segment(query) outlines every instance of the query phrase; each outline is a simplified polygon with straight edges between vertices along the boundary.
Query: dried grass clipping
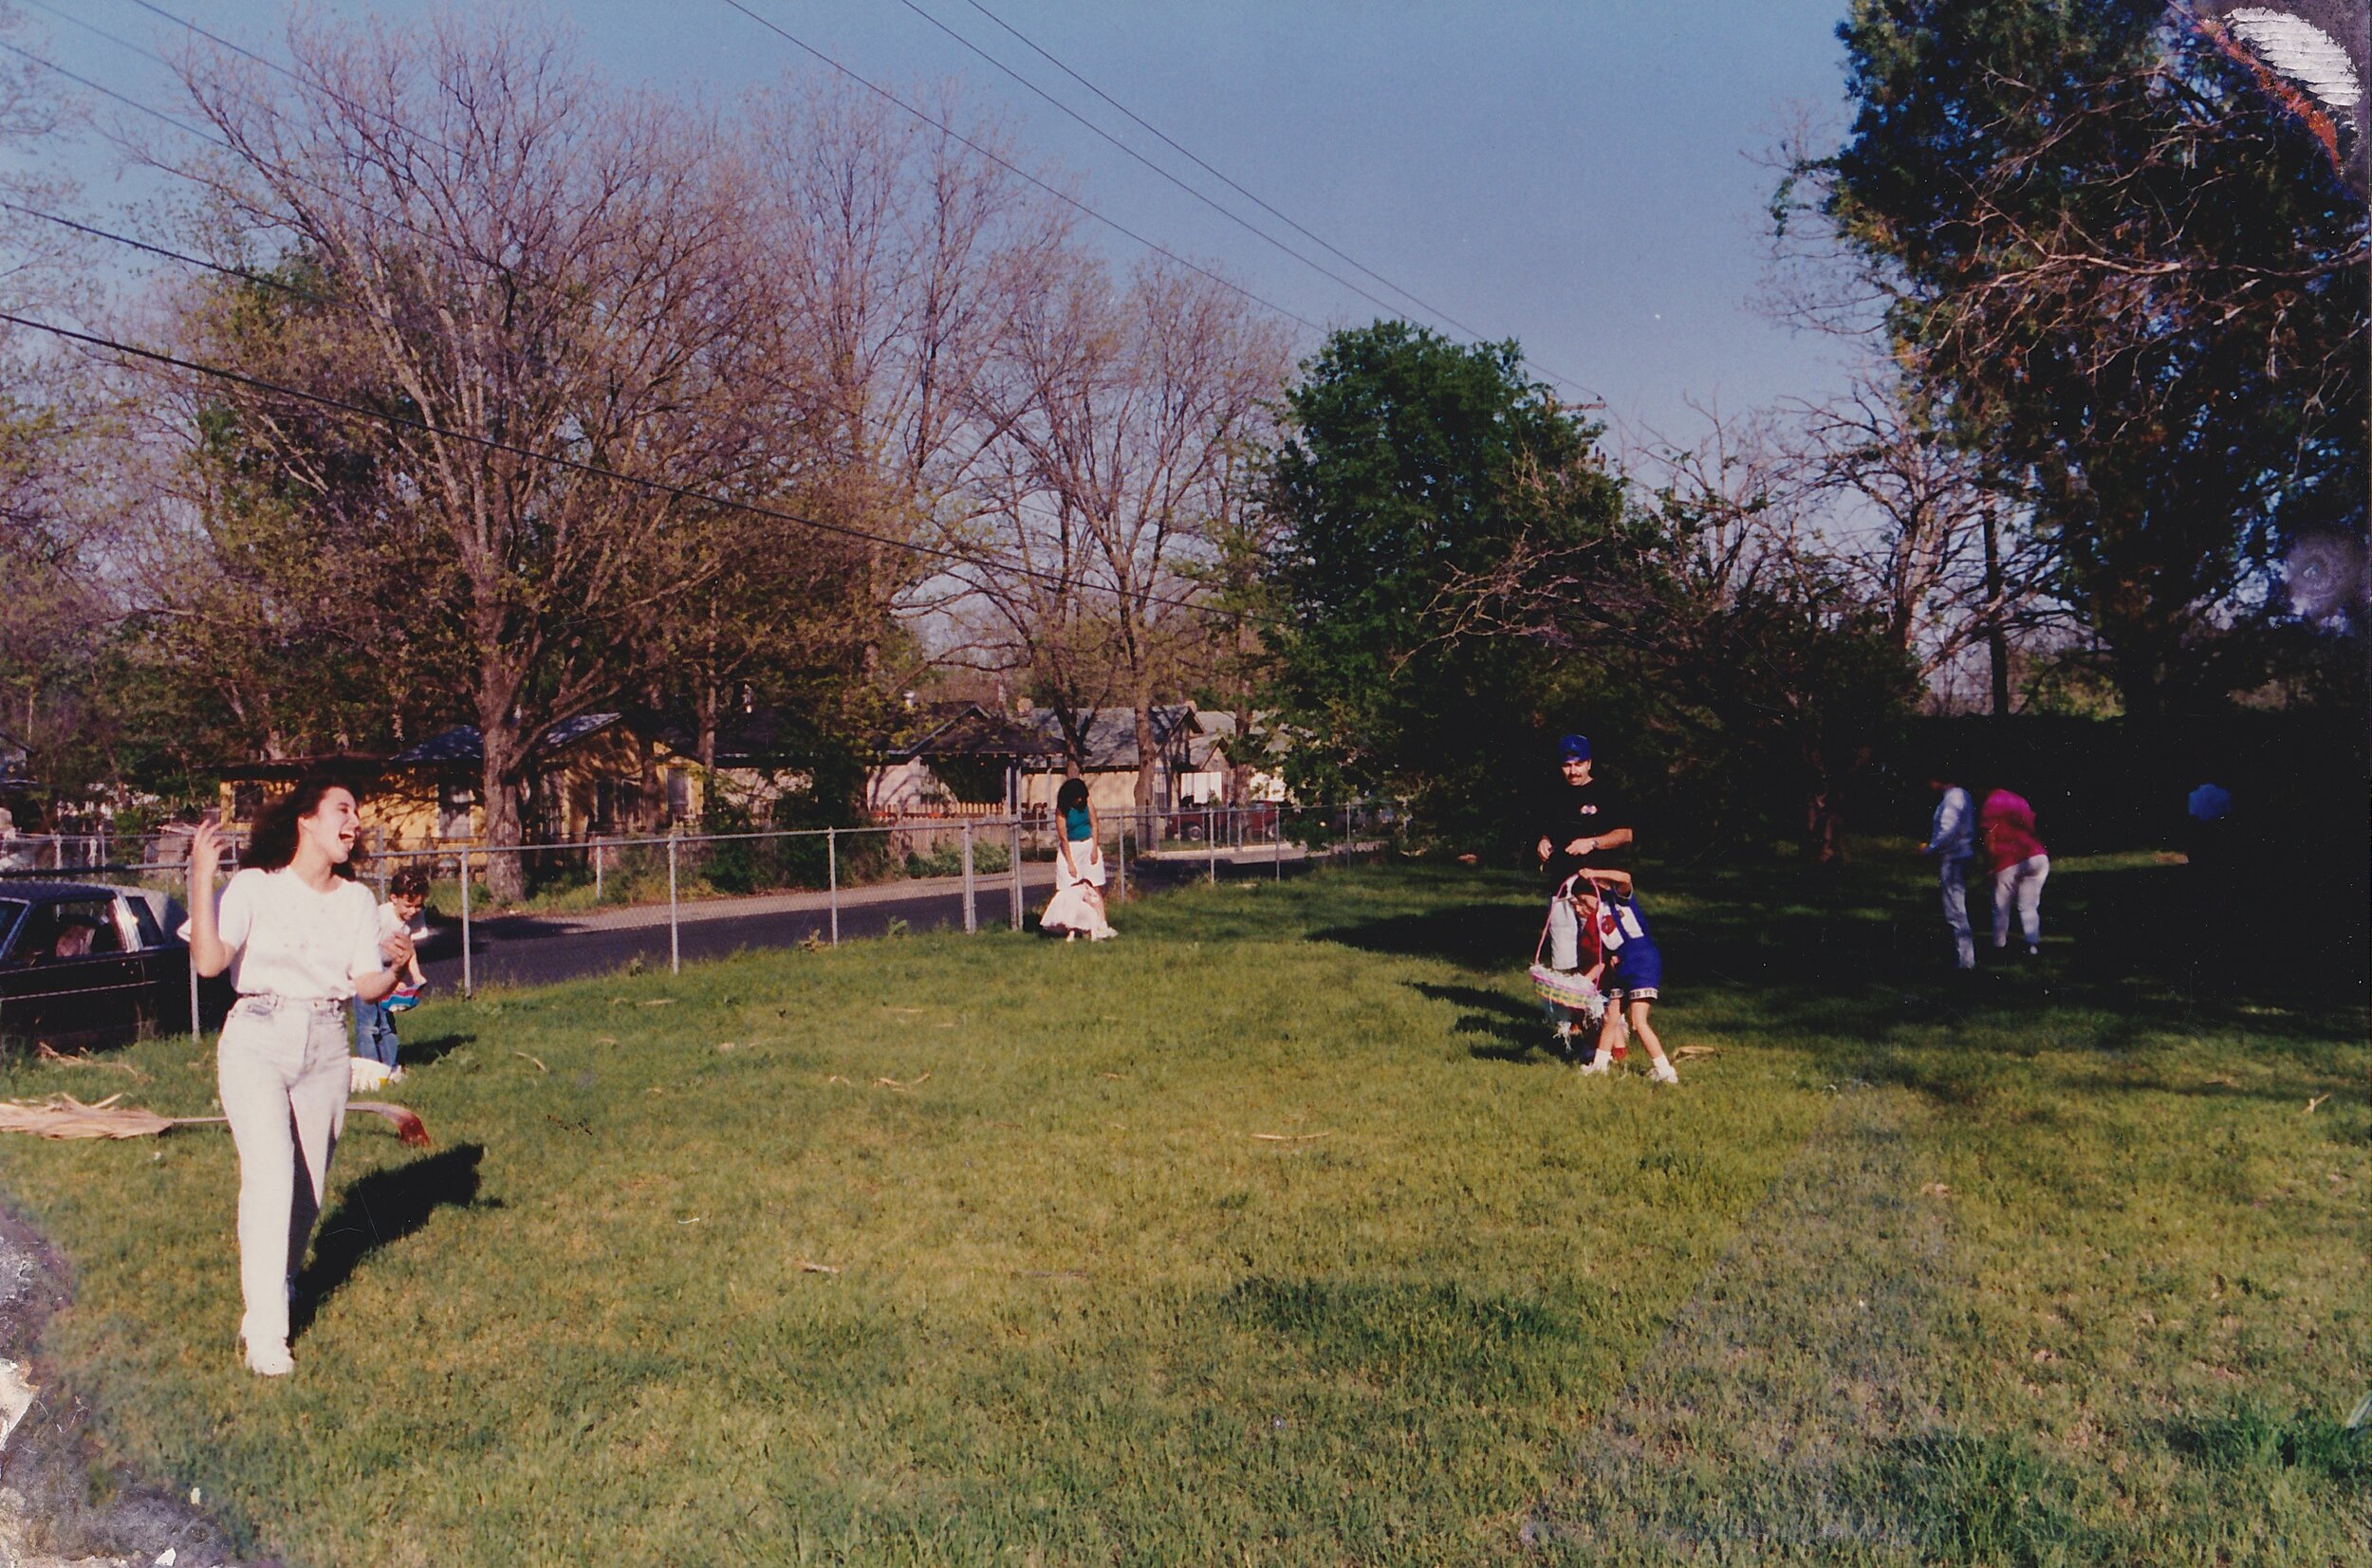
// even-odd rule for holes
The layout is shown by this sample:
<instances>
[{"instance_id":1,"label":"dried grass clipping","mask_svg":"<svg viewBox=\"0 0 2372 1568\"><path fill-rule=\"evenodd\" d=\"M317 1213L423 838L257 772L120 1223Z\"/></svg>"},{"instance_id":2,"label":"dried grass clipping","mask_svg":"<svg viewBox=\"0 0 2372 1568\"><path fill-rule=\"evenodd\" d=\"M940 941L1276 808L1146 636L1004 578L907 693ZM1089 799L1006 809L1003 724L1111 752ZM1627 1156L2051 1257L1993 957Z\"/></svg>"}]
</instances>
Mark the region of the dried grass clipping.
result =
<instances>
[{"instance_id":1,"label":"dried grass clipping","mask_svg":"<svg viewBox=\"0 0 2372 1568\"><path fill-rule=\"evenodd\" d=\"M89 1104L61 1093L36 1101L17 1100L0 1101L0 1133L25 1133L55 1140L120 1139L158 1135L178 1126L225 1125L226 1116L170 1117L141 1108L120 1105L120 1094ZM408 1108L384 1102L349 1101L347 1113L374 1116L385 1120L405 1146L429 1147L433 1142L420 1116Z\"/></svg>"},{"instance_id":2,"label":"dried grass clipping","mask_svg":"<svg viewBox=\"0 0 2372 1568\"><path fill-rule=\"evenodd\" d=\"M88 1105L69 1095L58 1094L38 1101L0 1101L0 1132L28 1133L53 1139L129 1138L159 1135L176 1124L174 1119L140 1108L117 1105L120 1094Z\"/></svg>"}]
</instances>

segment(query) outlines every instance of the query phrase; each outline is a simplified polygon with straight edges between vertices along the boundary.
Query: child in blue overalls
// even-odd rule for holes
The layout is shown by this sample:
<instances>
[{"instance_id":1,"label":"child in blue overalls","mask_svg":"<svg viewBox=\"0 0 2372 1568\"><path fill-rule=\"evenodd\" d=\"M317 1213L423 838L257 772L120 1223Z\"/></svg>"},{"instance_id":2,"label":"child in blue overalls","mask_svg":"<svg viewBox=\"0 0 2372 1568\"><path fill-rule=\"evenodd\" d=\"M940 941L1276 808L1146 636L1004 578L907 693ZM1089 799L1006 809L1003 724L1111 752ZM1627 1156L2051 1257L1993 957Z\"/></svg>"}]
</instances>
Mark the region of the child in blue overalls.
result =
<instances>
[{"instance_id":1,"label":"child in blue overalls","mask_svg":"<svg viewBox=\"0 0 2372 1568\"><path fill-rule=\"evenodd\" d=\"M1666 1056L1649 1020L1650 1007L1659 994L1662 958L1626 873L1596 870L1591 875L1602 886L1597 916L1597 933L1607 963L1603 986L1608 1000L1595 1056L1580 1071L1602 1075L1611 1071L1614 1045L1626 1020L1651 1059L1651 1080L1660 1084L1677 1084L1677 1072Z\"/></svg>"}]
</instances>

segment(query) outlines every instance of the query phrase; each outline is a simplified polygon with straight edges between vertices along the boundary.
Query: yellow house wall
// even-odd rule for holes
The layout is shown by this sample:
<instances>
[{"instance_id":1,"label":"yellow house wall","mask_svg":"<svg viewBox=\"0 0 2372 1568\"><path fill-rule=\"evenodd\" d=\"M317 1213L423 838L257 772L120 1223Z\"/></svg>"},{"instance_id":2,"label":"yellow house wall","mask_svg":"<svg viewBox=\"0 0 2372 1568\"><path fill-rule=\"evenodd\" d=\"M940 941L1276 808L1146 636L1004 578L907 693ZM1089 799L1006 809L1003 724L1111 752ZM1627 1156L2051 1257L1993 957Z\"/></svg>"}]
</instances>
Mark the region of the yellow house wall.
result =
<instances>
[{"instance_id":1,"label":"yellow house wall","mask_svg":"<svg viewBox=\"0 0 2372 1568\"><path fill-rule=\"evenodd\" d=\"M623 833L665 832L670 774L681 773L686 781L686 825L695 823L705 812L707 791L700 768L663 743L640 736L622 724L608 727L566 747L549 762L542 773L552 803L550 828L558 840L572 841L585 838L595 826L596 788L601 780L638 784L642 792L638 821L615 822L614 831Z\"/></svg>"},{"instance_id":2,"label":"yellow house wall","mask_svg":"<svg viewBox=\"0 0 2372 1568\"><path fill-rule=\"evenodd\" d=\"M705 807L707 794L699 768L660 742L642 737L621 725L613 725L565 748L543 772L554 802L549 825L561 841L581 840L592 826L596 782L635 783L643 792L639 820L617 824L620 830L636 833L665 831L668 774L685 774L689 821L697 821ZM391 852L448 848L463 840L483 841L487 829L482 800L471 805L465 836L439 835L439 781L460 771L453 764L391 767L367 784L359 806L366 848ZM225 826L243 831L252 828L252 819L236 813L239 785L255 784L265 803L287 792L293 781L245 777L233 772L218 783L218 808Z\"/></svg>"}]
</instances>

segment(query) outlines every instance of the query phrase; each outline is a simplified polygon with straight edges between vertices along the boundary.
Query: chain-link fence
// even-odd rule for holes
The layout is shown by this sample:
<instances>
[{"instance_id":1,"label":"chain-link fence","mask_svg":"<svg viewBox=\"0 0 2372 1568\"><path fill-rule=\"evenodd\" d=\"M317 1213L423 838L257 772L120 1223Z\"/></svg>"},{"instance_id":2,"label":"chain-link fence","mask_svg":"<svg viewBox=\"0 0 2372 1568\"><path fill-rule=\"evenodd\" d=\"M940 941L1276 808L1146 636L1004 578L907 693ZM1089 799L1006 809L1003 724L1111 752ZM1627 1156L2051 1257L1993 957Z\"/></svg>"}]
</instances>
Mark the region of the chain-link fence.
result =
<instances>
[{"instance_id":1,"label":"chain-link fence","mask_svg":"<svg viewBox=\"0 0 2372 1568\"><path fill-rule=\"evenodd\" d=\"M468 994L489 980L536 982L665 962L672 972L686 961L755 947L839 945L843 939L942 925L968 932L997 926L1021 931L1053 886L1057 828L1043 816L961 819L917 817L856 827L586 839L578 843L498 848L477 842L387 850L368 832L351 867L383 902L398 871L415 865L430 874L430 940L421 946L432 975ZM1113 900L1196 880L1274 877L1381 851L1404 830L1402 812L1384 802L1326 806L1265 803L1096 814ZM67 850L0 867L0 890L47 879L105 883L138 893L167 937L179 926L188 891L188 838L167 835L141 839L37 839ZM222 877L236 870L237 844L227 844ZM108 859L111 850L138 847L141 858Z\"/></svg>"},{"instance_id":2,"label":"chain-link fence","mask_svg":"<svg viewBox=\"0 0 2372 1568\"><path fill-rule=\"evenodd\" d=\"M111 831L81 834L28 834L11 832L0 837L0 874L66 876L112 868L176 865L187 869L188 833L135 833ZM235 839L226 839L225 864L235 864L238 846Z\"/></svg>"}]
</instances>

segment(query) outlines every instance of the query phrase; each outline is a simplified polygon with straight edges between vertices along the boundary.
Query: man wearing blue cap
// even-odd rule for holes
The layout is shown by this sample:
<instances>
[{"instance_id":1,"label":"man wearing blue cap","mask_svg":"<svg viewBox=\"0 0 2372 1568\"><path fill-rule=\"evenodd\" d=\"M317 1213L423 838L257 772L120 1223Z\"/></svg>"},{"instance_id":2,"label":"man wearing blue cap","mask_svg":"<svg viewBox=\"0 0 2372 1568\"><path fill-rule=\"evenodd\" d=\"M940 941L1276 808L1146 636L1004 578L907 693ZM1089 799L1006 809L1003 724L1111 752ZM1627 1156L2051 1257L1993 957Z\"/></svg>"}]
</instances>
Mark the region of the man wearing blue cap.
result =
<instances>
[{"instance_id":1,"label":"man wearing blue cap","mask_svg":"<svg viewBox=\"0 0 2372 1568\"><path fill-rule=\"evenodd\" d=\"M1569 733L1562 737L1558 747L1562 783L1544 805L1543 832L1535 846L1536 857L1549 876L1553 891L1547 923L1550 968L1570 972L1580 967L1580 933L1578 918L1566 891L1574 876L1585 868L1604 868L1604 854L1633 844L1635 834L1624 820L1629 813L1616 802L1611 792L1594 783L1591 746L1586 737ZM1560 1047L1570 1047L1576 1038L1570 1018L1558 1020L1557 1035Z\"/></svg>"}]
</instances>

